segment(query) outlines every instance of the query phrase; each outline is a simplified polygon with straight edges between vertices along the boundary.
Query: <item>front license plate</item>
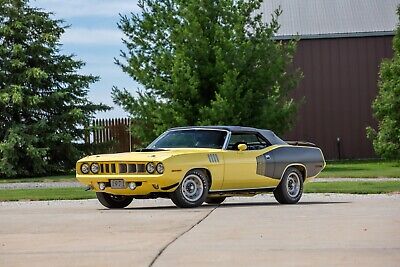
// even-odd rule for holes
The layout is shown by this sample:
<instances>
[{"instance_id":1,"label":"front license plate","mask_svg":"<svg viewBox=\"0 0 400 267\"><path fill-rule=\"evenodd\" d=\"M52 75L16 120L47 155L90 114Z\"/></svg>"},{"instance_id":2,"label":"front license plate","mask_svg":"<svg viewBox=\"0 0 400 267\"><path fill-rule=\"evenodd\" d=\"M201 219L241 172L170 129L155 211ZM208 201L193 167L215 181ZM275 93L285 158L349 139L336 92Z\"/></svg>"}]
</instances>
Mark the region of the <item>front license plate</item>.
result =
<instances>
[{"instance_id":1,"label":"front license plate","mask_svg":"<svg viewBox=\"0 0 400 267\"><path fill-rule=\"evenodd\" d=\"M113 179L115 180L110 180L110 184L112 189L124 189L125 187L125 183L123 179Z\"/></svg>"}]
</instances>

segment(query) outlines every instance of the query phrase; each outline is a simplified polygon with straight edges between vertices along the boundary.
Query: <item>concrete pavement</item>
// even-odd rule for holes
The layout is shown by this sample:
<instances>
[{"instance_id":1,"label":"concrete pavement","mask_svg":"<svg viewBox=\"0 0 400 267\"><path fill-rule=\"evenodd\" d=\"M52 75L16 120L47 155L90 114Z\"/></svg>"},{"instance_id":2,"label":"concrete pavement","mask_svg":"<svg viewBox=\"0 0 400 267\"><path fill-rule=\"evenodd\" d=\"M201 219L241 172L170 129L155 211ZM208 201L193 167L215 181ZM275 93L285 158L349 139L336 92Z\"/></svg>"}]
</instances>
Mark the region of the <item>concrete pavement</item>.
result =
<instances>
[{"instance_id":1,"label":"concrete pavement","mask_svg":"<svg viewBox=\"0 0 400 267\"><path fill-rule=\"evenodd\" d=\"M176 209L169 200L136 200L125 210L106 210L95 200L69 201L15 202L0 202L0 266L189 266L352 266L356 265L371 266L397 266L400 261L400 195L350 195L328 194L306 194L299 205L278 205L271 195L263 195L252 198L230 198L219 207L206 205L196 209Z\"/></svg>"}]
</instances>

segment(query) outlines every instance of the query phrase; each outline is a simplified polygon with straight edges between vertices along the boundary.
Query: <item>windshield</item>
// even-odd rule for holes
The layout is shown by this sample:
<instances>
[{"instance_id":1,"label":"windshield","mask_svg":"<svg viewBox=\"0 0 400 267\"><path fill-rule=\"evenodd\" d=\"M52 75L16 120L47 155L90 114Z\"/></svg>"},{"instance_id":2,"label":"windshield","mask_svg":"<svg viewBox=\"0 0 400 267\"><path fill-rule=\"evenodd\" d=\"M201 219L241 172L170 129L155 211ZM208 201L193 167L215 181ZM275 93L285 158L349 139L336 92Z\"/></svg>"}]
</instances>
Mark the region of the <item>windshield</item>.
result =
<instances>
[{"instance_id":1,"label":"windshield","mask_svg":"<svg viewBox=\"0 0 400 267\"><path fill-rule=\"evenodd\" d=\"M157 139L151 144L147 147L152 149L157 148L209 148L222 149L227 135L227 131L211 130L173 130L163 135L158 139Z\"/></svg>"}]
</instances>

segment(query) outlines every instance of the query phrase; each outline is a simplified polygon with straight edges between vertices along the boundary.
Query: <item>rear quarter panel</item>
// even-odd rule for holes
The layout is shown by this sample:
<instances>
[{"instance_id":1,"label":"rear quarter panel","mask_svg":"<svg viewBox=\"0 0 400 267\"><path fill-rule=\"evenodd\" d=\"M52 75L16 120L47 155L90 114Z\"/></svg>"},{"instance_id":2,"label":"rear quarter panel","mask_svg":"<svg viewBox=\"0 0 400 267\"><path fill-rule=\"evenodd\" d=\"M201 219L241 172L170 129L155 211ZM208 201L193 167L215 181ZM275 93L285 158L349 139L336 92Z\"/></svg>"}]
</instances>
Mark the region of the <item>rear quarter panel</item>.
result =
<instances>
[{"instance_id":1,"label":"rear quarter panel","mask_svg":"<svg viewBox=\"0 0 400 267\"><path fill-rule=\"evenodd\" d=\"M326 164L324 158L322 151L318 147L294 146L280 146L267 153L271 156L275 166L272 176L277 179L281 178L287 167L291 165L300 165L305 167L306 171L306 178L311 178L316 176L322 171Z\"/></svg>"}]
</instances>

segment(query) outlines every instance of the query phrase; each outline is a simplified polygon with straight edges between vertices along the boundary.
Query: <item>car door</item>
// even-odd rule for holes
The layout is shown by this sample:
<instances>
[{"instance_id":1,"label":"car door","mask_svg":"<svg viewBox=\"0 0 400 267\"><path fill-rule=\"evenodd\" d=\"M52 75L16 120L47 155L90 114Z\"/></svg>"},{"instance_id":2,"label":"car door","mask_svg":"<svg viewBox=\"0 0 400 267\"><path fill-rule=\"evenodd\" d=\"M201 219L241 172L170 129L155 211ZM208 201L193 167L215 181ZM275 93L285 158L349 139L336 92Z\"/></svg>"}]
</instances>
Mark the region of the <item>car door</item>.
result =
<instances>
[{"instance_id":1,"label":"car door","mask_svg":"<svg viewBox=\"0 0 400 267\"><path fill-rule=\"evenodd\" d=\"M273 171L274 166L273 161L269 156L266 156L270 146L269 142L259 135L258 133L247 132L245 133L232 133L227 150L224 151L224 160L225 164L224 169L224 181L222 187L223 190L236 189L259 188L276 186L279 182L279 180L273 179L261 174L257 171L257 167L260 167L260 160L257 166L257 157L265 157L266 160L262 161L263 174L265 174L267 169ZM247 150L239 151L237 147L241 143L247 144Z\"/></svg>"}]
</instances>

